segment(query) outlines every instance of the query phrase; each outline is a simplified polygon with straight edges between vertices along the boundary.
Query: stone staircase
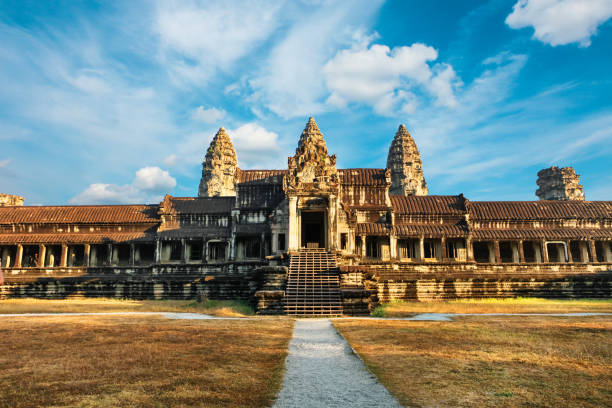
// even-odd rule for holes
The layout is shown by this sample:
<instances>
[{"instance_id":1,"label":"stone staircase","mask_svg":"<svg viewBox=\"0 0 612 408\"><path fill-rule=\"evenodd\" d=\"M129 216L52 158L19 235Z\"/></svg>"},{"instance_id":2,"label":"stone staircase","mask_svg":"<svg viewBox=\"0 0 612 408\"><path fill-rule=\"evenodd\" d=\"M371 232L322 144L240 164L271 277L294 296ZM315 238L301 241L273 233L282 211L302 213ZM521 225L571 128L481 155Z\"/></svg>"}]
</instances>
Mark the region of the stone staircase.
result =
<instances>
[{"instance_id":1,"label":"stone staircase","mask_svg":"<svg viewBox=\"0 0 612 408\"><path fill-rule=\"evenodd\" d=\"M297 254L291 255L287 284L284 301L284 310L286 315L342 315L343 311L342 300L339 281L339 269L336 262L336 256L329 253L324 249L316 249L301 249Z\"/></svg>"}]
</instances>

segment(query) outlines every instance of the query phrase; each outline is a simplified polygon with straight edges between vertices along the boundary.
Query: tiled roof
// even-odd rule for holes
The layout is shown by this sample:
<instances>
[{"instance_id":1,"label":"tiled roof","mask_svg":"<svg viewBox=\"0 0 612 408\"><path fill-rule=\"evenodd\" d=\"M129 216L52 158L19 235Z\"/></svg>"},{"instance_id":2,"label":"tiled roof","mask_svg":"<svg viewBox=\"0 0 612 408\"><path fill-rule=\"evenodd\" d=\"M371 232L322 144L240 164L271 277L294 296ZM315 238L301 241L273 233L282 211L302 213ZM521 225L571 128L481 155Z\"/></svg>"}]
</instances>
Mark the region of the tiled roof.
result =
<instances>
[{"instance_id":1,"label":"tiled roof","mask_svg":"<svg viewBox=\"0 0 612 408\"><path fill-rule=\"evenodd\" d=\"M579 239L612 239L612 229L590 229L568 228L543 228L539 229L478 229L472 231L473 239L478 240L504 239L515 240L543 239L554 240Z\"/></svg>"},{"instance_id":2,"label":"tiled roof","mask_svg":"<svg viewBox=\"0 0 612 408\"><path fill-rule=\"evenodd\" d=\"M77 233L67 234L0 234L0 244L94 244L109 243L136 242L140 241L145 242L154 242L154 235L143 232L122 232L120 233L92 234Z\"/></svg>"},{"instance_id":3,"label":"tiled roof","mask_svg":"<svg viewBox=\"0 0 612 408\"><path fill-rule=\"evenodd\" d=\"M460 225L444 224L437 224L433 223L431 224L410 224L396 225L394 228L394 234L398 237L419 237L422 235L425 237L463 237L467 236L467 230Z\"/></svg>"},{"instance_id":4,"label":"tiled roof","mask_svg":"<svg viewBox=\"0 0 612 408\"><path fill-rule=\"evenodd\" d=\"M228 214L230 213L235 201L235 197L186 197L172 197L172 206L178 213L189 214Z\"/></svg>"},{"instance_id":5,"label":"tiled roof","mask_svg":"<svg viewBox=\"0 0 612 408\"><path fill-rule=\"evenodd\" d=\"M359 235L373 235L380 236L389 235L391 231L391 227L389 224L379 223L357 223L356 234Z\"/></svg>"},{"instance_id":6,"label":"tiled roof","mask_svg":"<svg viewBox=\"0 0 612 408\"><path fill-rule=\"evenodd\" d=\"M158 223L159 219L157 215L158 205L100 205L98 206L34 206L12 207L0 207L0 224L24 223L41 224L71 223L78 224L115 224L138 223Z\"/></svg>"},{"instance_id":7,"label":"tiled roof","mask_svg":"<svg viewBox=\"0 0 612 408\"><path fill-rule=\"evenodd\" d=\"M555 201L541 200L539 201L472 201L468 203L468 208L470 213L474 219L523 219L535 220L542 219L593 219L612 218L612 201Z\"/></svg>"},{"instance_id":8,"label":"tiled roof","mask_svg":"<svg viewBox=\"0 0 612 408\"><path fill-rule=\"evenodd\" d=\"M386 169L362 168L352 168L348 169L338 169L341 184L350 185L375 186L384 186L387 184L385 175Z\"/></svg>"},{"instance_id":9,"label":"tiled roof","mask_svg":"<svg viewBox=\"0 0 612 408\"><path fill-rule=\"evenodd\" d=\"M280 183L282 182L282 178L287 172L287 170L238 170L237 174L238 178L237 182L241 184L246 183L255 184Z\"/></svg>"},{"instance_id":10,"label":"tiled roof","mask_svg":"<svg viewBox=\"0 0 612 408\"><path fill-rule=\"evenodd\" d=\"M465 213L464 204L464 198L461 196L455 196L451 195L447 196L438 195L418 196L410 196L390 195L391 201L394 212L398 214L433 215L461 215Z\"/></svg>"}]
</instances>

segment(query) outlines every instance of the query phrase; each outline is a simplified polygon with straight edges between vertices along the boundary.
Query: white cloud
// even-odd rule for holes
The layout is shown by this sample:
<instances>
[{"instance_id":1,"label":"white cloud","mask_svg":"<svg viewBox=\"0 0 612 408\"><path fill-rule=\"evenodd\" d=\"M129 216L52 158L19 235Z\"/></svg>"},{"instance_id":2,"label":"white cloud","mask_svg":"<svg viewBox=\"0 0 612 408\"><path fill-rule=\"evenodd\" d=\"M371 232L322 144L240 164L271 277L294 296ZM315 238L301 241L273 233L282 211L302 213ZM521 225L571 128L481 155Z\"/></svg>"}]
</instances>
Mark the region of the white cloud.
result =
<instances>
[{"instance_id":1,"label":"white cloud","mask_svg":"<svg viewBox=\"0 0 612 408\"><path fill-rule=\"evenodd\" d=\"M176 181L168 172L157 167L145 167L140 169L136 173L135 178L132 184L120 185L100 183L95 183L91 184L83 191L70 200L71 203L82 204L111 204L113 203L122 204L144 202L159 202L164 193L170 193L176 185Z\"/></svg>"},{"instance_id":2,"label":"white cloud","mask_svg":"<svg viewBox=\"0 0 612 408\"><path fill-rule=\"evenodd\" d=\"M191 83L205 81L218 70L227 70L238 60L251 52L273 32L278 22L277 15L283 1L252 1L248 2L234 1L213 2L212 1L180 1L179 2L159 1L155 23L162 47L161 57L168 65L171 72L178 81Z\"/></svg>"},{"instance_id":3,"label":"white cloud","mask_svg":"<svg viewBox=\"0 0 612 408\"><path fill-rule=\"evenodd\" d=\"M409 112L414 110L415 97L411 90L420 86L433 97L438 105L450 107L457 106L454 90L458 83L457 77L452 67L446 64L429 65L439 57L435 48L419 43L408 46L402 46L391 49L387 45L374 44L340 51L323 67L327 87L331 92L328 103L341 107L351 102L370 104L378 114L394 115L397 110Z\"/></svg>"},{"instance_id":4,"label":"white cloud","mask_svg":"<svg viewBox=\"0 0 612 408\"><path fill-rule=\"evenodd\" d=\"M192 119L201 121L205 123L214 123L226 117L226 111L222 109L218 109L213 107L207 109L202 106L200 106L194 110L192 114Z\"/></svg>"},{"instance_id":5,"label":"white cloud","mask_svg":"<svg viewBox=\"0 0 612 408\"><path fill-rule=\"evenodd\" d=\"M0 160L0 168L2 168L6 167L11 163L12 159L8 158L6 159L4 159Z\"/></svg>"},{"instance_id":6,"label":"white cloud","mask_svg":"<svg viewBox=\"0 0 612 408\"><path fill-rule=\"evenodd\" d=\"M588 47L591 43L591 37L595 35L598 27L612 16L612 1L608 0L520 0L514 5L512 13L507 16L505 24L515 29L525 28L530 26L534 28L534 38L553 46L578 43L583 47Z\"/></svg>"},{"instance_id":7,"label":"white cloud","mask_svg":"<svg viewBox=\"0 0 612 408\"><path fill-rule=\"evenodd\" d=\"M279 138L277 133L270 131L255 123L248 123L238 127L235 131L227 130L234 145L236 151L240 166L246 169L251 168L277 168L286 164L287 159L280 154Z\"/></svg>"},{"instance_id":8,"label":"white cloud","mask_svg":"<svg viewBox=\"0 0 612 408\"><path fill-rule=\"evenodd\" d=\"M284 118L300 116L305 117L327 110L324 100L328 92L321 74L324 64L340 49L364 42L363 34L383 3L381 0L353 0L355 1L321 2L315 6L296 3L282 10L286 22L287 29L280 37L280 41L275 44L269 54L260 64L254 74L249 75L246 84L247 101L251 103L253 112L261 117L269 111Z\"/></svg>"},{"instance_id":9,"label":"white cloud","mask_svg":"<svg viewBox=\"0 0 612 408\"><path fill-rule=\"evenodd\" d=\"M176 185L176 180L166 171L158 167L145 167L140 169L136 172L136 176L133 185L136 189L148 192L153 192L158 193L173 189Z\"/></svg>"},{"instance_id":10,"label":"white cloud","mask_svg":"<svg viewBox=\"0 0 612 408\"><path fill-rule=\"evenodd\" d=\"M168 167L173 167L178 163L179 159L177 155L175 154L171 154L164 158L162 163Z\"/></svg>"}]
</instances>

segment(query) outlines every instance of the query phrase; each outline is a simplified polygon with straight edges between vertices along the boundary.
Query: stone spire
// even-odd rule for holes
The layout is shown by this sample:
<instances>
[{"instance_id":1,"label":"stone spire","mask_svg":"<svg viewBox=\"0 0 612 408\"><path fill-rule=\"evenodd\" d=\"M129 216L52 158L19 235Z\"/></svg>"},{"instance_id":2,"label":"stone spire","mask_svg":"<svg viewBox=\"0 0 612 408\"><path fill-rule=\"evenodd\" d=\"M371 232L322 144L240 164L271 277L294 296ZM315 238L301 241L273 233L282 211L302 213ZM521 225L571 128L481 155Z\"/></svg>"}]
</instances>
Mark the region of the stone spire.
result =
<instances>
[{"instance_id":1,"label":"stone spire","mask_svg":"<svg viewBox=\"0 0 612 408\"><path fill-rule=\"evenodd\" d=\"M428 190L422 169L422 163L417 146L406 127L402 124L397 131L389 149L387 164L387 168L391 174L391 186L388 194L411 196L409 195L428 195Z\"/></svg>"},{"instance_id":2,"label":"stone spire","mask_svg":"<svg viewBox=\"0 0 612 408\"><path fill-rule=\"evenodd\" d=\"M336 155L330 156L323 136L316 123L314 118L310 117L300 137L295 156L289 158L288 162L289 172L288 177L286 181L287 185L295 187L299 184L308 183L314 183L320 188L324 188L325 185L337 182Z\"/></svg>"},{"instance_id":3,"label":"stone spire","mask_svg":"<svg viewBox=\"0 0 612 408\"><path fill-rule=\"evenodd\" d=\"M224 128L222 126L214 137L206 153L203 165L202 176L199 187L199 197L228 196L236 196L235 183L235 177L237 169L237 157L232 143Z\"/></svg>"},{"instance_id":4,"label":"stone spire","mask_svg":"<svg viewBox=\"0 0 612 408\"><path fill-rule=\"evenodd\" d=\"M539 188L536 193L540 200L577 200L584 201L585 199L582 185L580 185L580 177L572 167L567 167L561 168L554 166L549 168L541 170L537 173L538 177L537 182Z\"/></svg>"}]
</instances>

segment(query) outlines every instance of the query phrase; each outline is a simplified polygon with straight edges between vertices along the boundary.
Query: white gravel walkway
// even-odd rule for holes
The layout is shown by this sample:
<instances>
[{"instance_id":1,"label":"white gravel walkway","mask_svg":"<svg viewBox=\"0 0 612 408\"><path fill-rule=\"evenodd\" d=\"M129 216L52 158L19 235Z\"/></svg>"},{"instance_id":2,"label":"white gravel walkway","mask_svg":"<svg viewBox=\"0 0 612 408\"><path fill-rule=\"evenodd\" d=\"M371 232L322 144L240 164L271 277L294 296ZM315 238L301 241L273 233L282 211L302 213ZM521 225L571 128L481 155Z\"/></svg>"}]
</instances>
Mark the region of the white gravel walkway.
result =
<instances>
[{"instance_id":1,"label":"white gravel walkway","mask_svg":"<svg viewBox=\"0 0 612 408\"><path fill-rule=\"evenodd\" d=\"M296 320L292 339L290 343L283 386L274 407L298 407L302 408L317 407L402 407L395 398L377 380L367 369L359 358L354 354L346 341L337 332L329 319L302 319Z\"/></svg>"}]
</instances>

